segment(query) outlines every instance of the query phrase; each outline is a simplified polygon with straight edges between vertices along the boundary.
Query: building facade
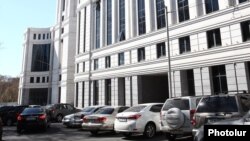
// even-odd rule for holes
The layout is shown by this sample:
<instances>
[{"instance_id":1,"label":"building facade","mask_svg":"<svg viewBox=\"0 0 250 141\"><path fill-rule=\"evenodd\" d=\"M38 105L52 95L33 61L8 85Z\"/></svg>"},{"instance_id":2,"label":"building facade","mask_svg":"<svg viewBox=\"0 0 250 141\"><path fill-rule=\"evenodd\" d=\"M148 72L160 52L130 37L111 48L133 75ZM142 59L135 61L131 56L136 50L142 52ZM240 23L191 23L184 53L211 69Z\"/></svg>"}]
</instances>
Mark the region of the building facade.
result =
<instances>
[{"instance_id":1,"label":"building facade","mask_svg":"<svg viewBox=\"0 0 250 141\"><path fill-rule=\"evenodd\" d=\"M47 103L68 102L74 102L75 106L80 108L90 105L124 105L131 106L139 103L156 102L163 102L170 97L204 95L211 95L229 91L245 90L249 90L250 83L249 79L250 55L250 2L247 0L167 0L168 13L167 20L165 11L164 0L80 0L76 1L64 0L58 0L57 23L52 29L54 37L52 41L53 47L51 47L54 52L50 63L52 64L48 73L52 81L47 85L51 92ZM25 90L31 88L29 84L33 72L29 70L29 66L24 66L20 87L20 102L28 97L23 95ZM169 33L169 43L171 63L172 89L172 95L169 94L168 73L168 60L167 25L166 21L168 21ZM63 12L62 5L66 5L71 12ZM31 58L24 59L24 65L28 64ZM42 86L31 84L37 88ZM30 45L30 40L25 42ZM63 48L63 52L59 50Z\"/></svg>"},{"instance_id":2,"label":"building facade","mask_svg":"<svg viewBox=\"0 0 250 141\"><path fill-rule=\"evenodd\" d=\"M74 103L74 74L75 70L74 63L76 36L76 13L77 1L62 0L58 0L57 3L56 25L50 28L30 28L26 31L25 35L25 41L23 45L23 62L22 71L20 77L18 104L39 104L43 105L51 103Z\"/></svg>"}]
</instances>

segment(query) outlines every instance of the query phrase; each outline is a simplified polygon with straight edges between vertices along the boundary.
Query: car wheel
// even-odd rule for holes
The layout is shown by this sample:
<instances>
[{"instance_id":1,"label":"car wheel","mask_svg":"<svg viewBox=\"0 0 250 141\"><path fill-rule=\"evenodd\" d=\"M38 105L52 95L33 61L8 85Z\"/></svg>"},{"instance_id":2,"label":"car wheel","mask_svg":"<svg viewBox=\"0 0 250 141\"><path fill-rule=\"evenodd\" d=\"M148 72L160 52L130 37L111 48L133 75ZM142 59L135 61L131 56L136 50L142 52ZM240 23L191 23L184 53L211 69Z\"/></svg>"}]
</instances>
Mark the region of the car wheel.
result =
<instances>
[{"instance_id":1,"label":"car wheel","mask_svg":"<svg viewBox=\"0 0 250 141\"><path fill-rule=\"evenodd\" d=\"M170 141L175 141L176 137L176 135L168 133L166 133L166 138Z\"/></svg>"},{"instance_id":2,"label":"car wheel","mask_svg":"<svg viewBox=\"0 0 250 141\"><path fill-rule=\"evenodd\" d=\"M98 131L91 131L89 132L93 135L97 135L98 133Z\"/></svg>"},{"instance_id":3,"label":"car wheel","mask_svg":"<svg viewBox=\"0 0 250 141\"><path fill-rule=\"evenodd\" d=\"M145 137L150 138L154 137L156 133L156 128L154 124L152 123L148 123L145 128L144 131L144 133L143 133Z\"/></svg>"},{"instance_id":4,"label":"car wheel","mask_svg":"<svg viewBox=\"0 0 250 141\"><path fill-rule=\"evenodd\" d=\"M11 126L12 124L12 120L10 119L9 118L6 122L7 127L8 126Z\"/></svg>"},{"instance_id":5,"label":"car wheel","mask_svg":"<svg viewBox=\"0 0 250 141\"><path fill-rule=\"evenodd\" d=\"M130 138L132 135L132 133L123 133L123 136L127 138Z\"/></svg>"},{"instance_id":6,"label":"car wheel","mask_svg":"<svg viewBox=\"0 0 250 141\"><path fill-rule=\"evenodd\" d=\"M173 129L177 129L181 127L184 123L184 115L179 108L172 108L168 110L166 114L166 121L169 127Z\"/></svg>"},{"instance_id":7,"label":"car wheel","mask_svg":"<svg viewBox=\"0 0 250 141\"><path fill-rule=\"evenodd\" d=\"M17 128L17 130L16 130L18 134L21 134L22 130L21 128Z\"/></svg>"},{"instance_id":8,"label":"car wheel","mask_svg":"<svg viewBox=\"0 0 250 141\"><path fill-rule=\"evenodd\" d=\"M57 114L56 120L57 118L57 122L62 122L63 117L60 113L58 116Z\"/></svg>"}]
</instances>

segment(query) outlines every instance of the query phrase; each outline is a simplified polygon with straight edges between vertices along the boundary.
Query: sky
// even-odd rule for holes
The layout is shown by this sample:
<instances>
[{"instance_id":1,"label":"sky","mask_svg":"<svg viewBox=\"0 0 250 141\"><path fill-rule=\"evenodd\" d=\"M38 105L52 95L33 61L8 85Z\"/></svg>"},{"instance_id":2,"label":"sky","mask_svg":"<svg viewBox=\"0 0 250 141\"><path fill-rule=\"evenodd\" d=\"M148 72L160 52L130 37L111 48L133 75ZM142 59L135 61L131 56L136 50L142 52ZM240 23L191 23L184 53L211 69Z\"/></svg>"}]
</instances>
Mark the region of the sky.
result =
<instances>
[{"instance_id":1,"label":"sky","mask_svg":"<svg viewBox=\"0 0 250 141\"><path fill-rule=\"evenodd\" d=\"M14 77L20 76L22 63L23 46L24 40L24 33L28 27L41 28L46 28L55 25L56 19L56 0L1 0L0 5L0 75L4 75Z\"/></svg>"}]
</instances>

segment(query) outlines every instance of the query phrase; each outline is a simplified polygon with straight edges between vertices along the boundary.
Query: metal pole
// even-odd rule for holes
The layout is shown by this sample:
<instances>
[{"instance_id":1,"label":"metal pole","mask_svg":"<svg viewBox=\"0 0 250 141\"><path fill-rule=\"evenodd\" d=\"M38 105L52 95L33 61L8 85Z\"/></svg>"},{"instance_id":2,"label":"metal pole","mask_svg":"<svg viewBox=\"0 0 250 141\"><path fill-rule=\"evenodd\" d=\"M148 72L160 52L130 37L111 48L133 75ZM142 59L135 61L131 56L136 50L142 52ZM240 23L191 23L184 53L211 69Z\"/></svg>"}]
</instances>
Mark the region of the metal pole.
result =
<instances>
[{"instance_id":1,"label":"metal pole","mask_svg":"<svg viewBox=\"0 0 250 141\"><path fill-rule=\"evenodd\" d=\"M167 40L168 54L168 74L169 88L169 98L172 98L172 83L171 68L171 61L170 50L169 35L169 31L168 16L168 9L166 5L165 7L166 17L166 21L167 35Z\"/></svg>"}]
</instances>

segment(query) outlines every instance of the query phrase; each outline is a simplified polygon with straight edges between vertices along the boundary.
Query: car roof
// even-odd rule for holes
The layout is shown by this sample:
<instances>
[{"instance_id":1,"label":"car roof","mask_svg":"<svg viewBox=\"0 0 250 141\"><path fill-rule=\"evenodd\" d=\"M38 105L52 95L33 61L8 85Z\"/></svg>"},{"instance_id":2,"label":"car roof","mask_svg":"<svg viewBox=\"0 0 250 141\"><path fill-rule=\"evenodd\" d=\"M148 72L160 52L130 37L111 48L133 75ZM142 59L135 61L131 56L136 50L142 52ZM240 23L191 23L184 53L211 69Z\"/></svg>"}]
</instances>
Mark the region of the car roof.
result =
<instances>
[{"instance_id":1,"label":"car roof","mask_svg":"<svg viewBox=\"0 0 250 141\"><path fill-rule=\"evenodd\" d=\"M163 103L141 103L143 104L133 105L136 106L142 105L147 106L160 104L165 104Z\"/></svg>"}]
</instances>

